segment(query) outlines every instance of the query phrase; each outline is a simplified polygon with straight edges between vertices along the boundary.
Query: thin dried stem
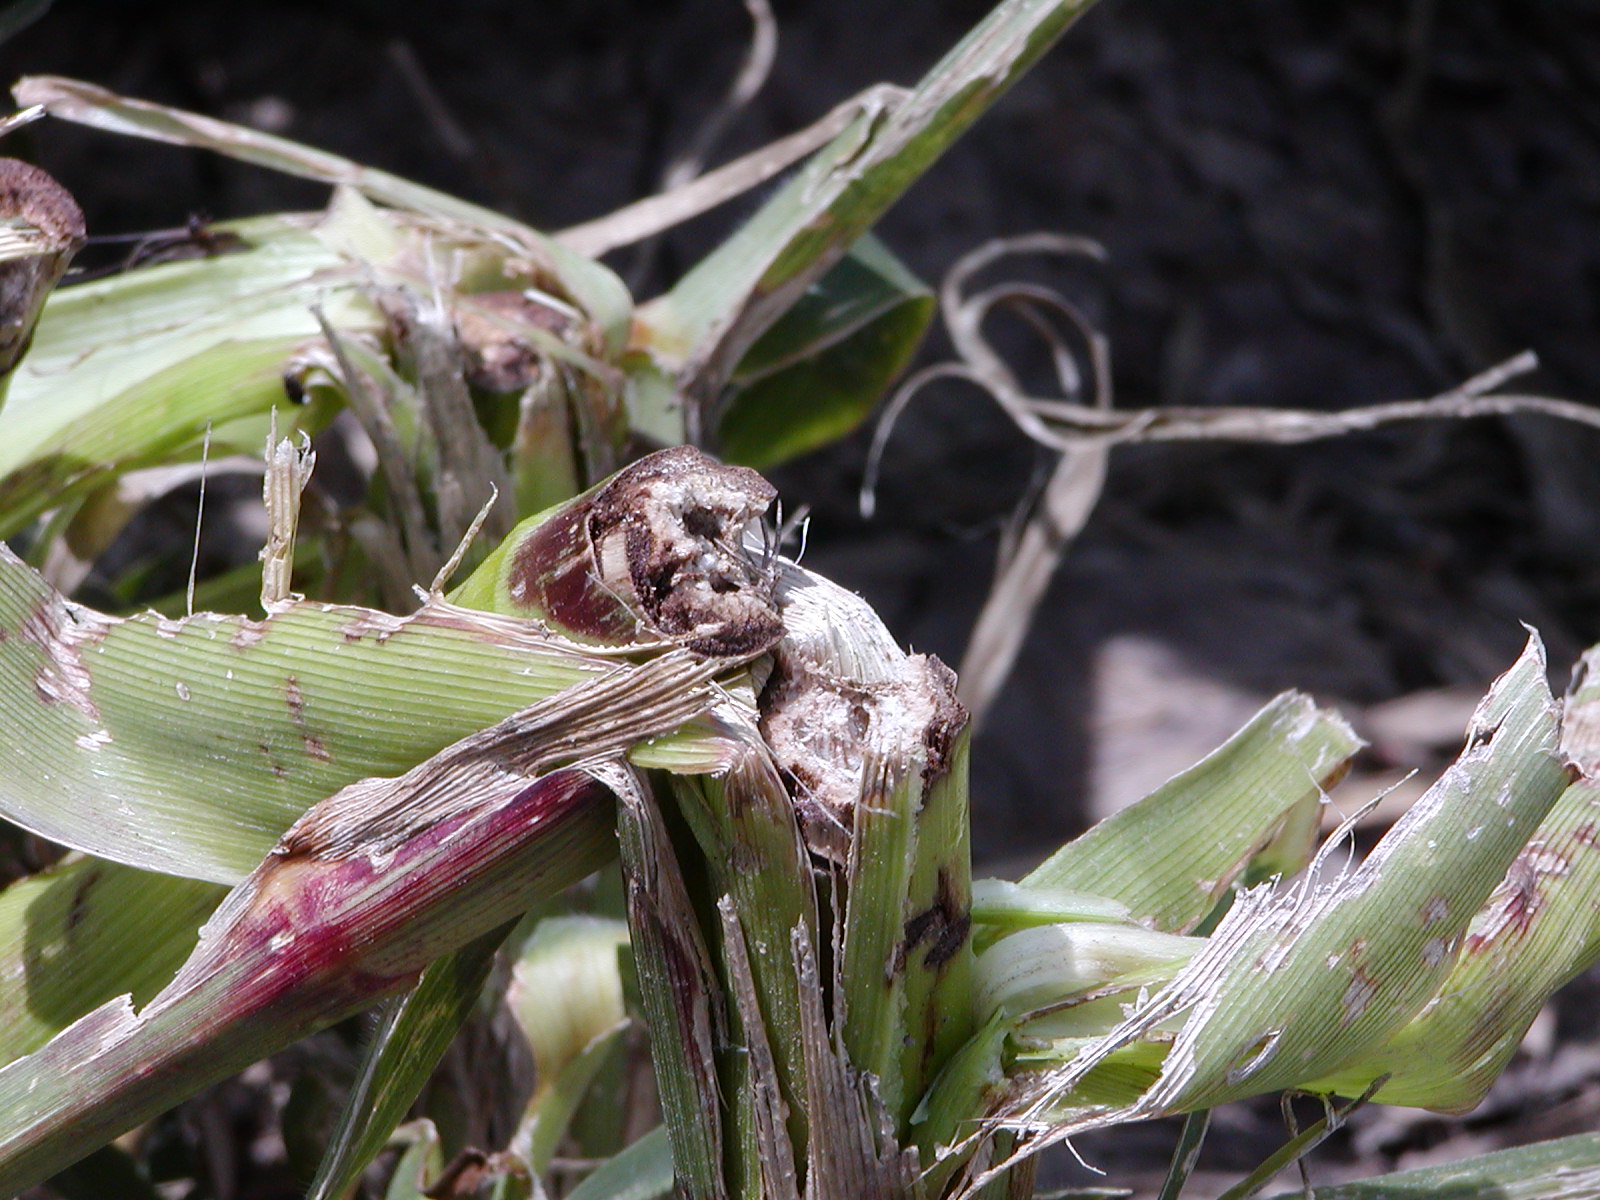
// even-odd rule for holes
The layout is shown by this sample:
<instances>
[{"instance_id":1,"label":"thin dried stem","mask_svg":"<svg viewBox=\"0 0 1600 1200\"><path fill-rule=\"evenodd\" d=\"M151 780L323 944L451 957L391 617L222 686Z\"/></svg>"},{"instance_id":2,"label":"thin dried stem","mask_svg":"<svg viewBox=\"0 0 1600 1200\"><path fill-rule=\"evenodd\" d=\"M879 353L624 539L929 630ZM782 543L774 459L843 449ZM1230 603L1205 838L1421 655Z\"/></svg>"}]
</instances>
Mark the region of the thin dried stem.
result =
<instances>
[{"instance_id":1,"label":"thin dried stem","mask_svg":"<svg viewBox=\"0 0 1600 1200\"><path fill-rule=\"evenodd\" d=\"M696 178L733 121L759 93L768 80L776 56L778 37L777 24L768 0L742 0L752 23L751 39L743 62L727 92L696 131L689 144L669 165L663 175L661 191L668 192Z\"/></svg>"},{"instance_id":2,"label":"thin dried stem","mask_svg":"<svg viewBox=\"0 0 1600 1200\"><path fill-rule=\"evenodd\" d=\"M643 199L604 216L560 231L555 236L560 243L586 256L595 257L654 236L733 199L765 183L834 139L865 112L880 113L898 104L909 94L906 88L883 84L866 89L835 107L812 125L768 144L676 188Z\"/></svg>"},{"instance_id":3,"label":"thin dried stem","mask_svg":"<svg viewBox=\"0 0 1600 1200\"><path fill-rule=\"evenodd\" d=\"M289 438L277 439L275 413L267 447L267 465L263 487L263 496L268 518L268 537L259 555L262 565L261 604L269 614L294 599L291 589L295 542L299 519L301 496L312 474L316 457L310 446L310 439L302 432L300 446L295 446Z\"/></svg>"},{"instance_id":4,"label":"thin dried stem","mask_svg":"<svg viewBox=\"0 0 1600 1200\"><path fill-rule=\"evenodd\" d=\"M1051 288L1013 281L967 295L967 286L978 272L1011 253L1054 253L1104 259L1104 250L1089 240L1042 233L987 242L955 263L941 286L941 309L959 360L926 367L905 381L887 404L870 448L861 494L861 512L870 519L875 509L875 490L888 437L913 398L936 380L963 379L982 389L1030 439L1061 456L1038 497L1026 503L1001 541L995 579L961 664L961 698L979 725L1008 677L1057 564L1099 500L1111 447L1138 442L1218 440L1288 444L1364 431L1403 421L1536 414L1600 428L1600 408L1573 401L1528 394L1488 394L1539 365L1529 350L1492 367L1442 395L1330 412L1244 407L1171 407L1113 411L1108 344L1077 307ZM1059 397L1030 396L984 332L985 321L1000 307L1015 314L1042 339L1050 351ZM1078 353L1085 354L1092 386L1085 403Z\"/></svg>"},{"instance_id":5,"label":"thin dried stem","mask_svg":"<svg viewBox=\"0 0 1600 1200\"><path fill-rule=\"evenodd\" d=\"M1091 240L1040 233L986 243L956 262L940 288L947 330L962 362L932 367L911 377L892 399L874 439L862 492L862 512L871 515L873 490L889 431L914 396L929 383L941 378L964 378L985 390L1027 435L1061 454L1051 478L1002 544L996 576L962 661L960 697L979 723L1009 675L1037 607L1068 544L1082 528L1099 497L1107 469L1107 450L1057 436L1035 411L1035 403L984 332L985 322L999 308L1017 314L1048 348L1060 395L1074 401L1083 392L1085 372L1078 365L1079 346L1086 354L1095 412L1110 407L1111 391L1108 344L1079 309L1054 289L1023 283L1002 284L966 296L966 286L979 271L1008 254L1043 253L1103 259L1104 251Z\"/></svg>"}]
</instances>

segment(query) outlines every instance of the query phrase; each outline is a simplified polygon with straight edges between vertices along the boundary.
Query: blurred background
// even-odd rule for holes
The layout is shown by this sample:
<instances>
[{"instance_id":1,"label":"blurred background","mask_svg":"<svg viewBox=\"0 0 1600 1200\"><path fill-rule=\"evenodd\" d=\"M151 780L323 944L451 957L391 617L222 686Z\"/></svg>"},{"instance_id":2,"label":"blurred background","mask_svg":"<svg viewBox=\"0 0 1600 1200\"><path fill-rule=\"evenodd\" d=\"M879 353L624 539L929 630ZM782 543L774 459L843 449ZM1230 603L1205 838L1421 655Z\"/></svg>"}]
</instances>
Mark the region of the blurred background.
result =
<instances>
[{"instance_id":1,"label":"blurred background","mask_svg":"<svg viewBox=\"0 0 1600 1200\"><path fill-rule=\"evenodd\" d=\"M1600 6L1580 0L1355 0L1351 2L1104 0L883 222L883 239L930 284L984 241L1041 229L1088 236L1106 247L1106 262L1011 261L996 270L1063 288L1109 337L1118 406L1249 404L1324 409L1434 394L1525 348L1543 364L1519 389L1590 401L1600 382ZM977 857L990 866L1023 864L1208 751L1275 691L1297 686L1341 707L1373 742L1355 787L1362 795L1453 755L1474 700L1517 653L1530 623L1546 638L1559 687L1578 652L1600 639L1600 431L1524 418L1412 425L1305 446L1146 446L1116 451L1105 496L1064 562L974 753ZM738 0L401 3L157 3L63 0L0 51L0 75L59 73L279 133L492 205L551 230L595 216L652 191L719 102L747 48L751 22ZM864 593L902 641L957 663L989 584L999 532L1051 465L982 395L953 383L922 394L890 439L874 520L857 511L869 430L775 472L789 509L810 506L807 564ZM722 159L800 127L874 81L911 82L988 9L983 0L774 0L779 39L772 77L719 143ZM125 234L325 202L322 189L222 159L45 122L12 137L6 152L36 159L80 197L93 235ZM754 201L703 217L645 254L623 250L611 260L642 298L662 289L747 212ZM1572 1084L1553 1104L1581 1127L1600 1110L1596 1054L1558 1059ZM1363 1136L1429 1140L1390 1115ZM1515 1073L1501 1109L1529 1100ZM1570 1035L1585 1023L1570 1005L1559 1019ZM1449 1154L1476 1143L1455 1125ZM949 353L935 334L923 360ZM1516 1139L1568 1132L1559 1122Z\"/></svg>"}]
</instances>

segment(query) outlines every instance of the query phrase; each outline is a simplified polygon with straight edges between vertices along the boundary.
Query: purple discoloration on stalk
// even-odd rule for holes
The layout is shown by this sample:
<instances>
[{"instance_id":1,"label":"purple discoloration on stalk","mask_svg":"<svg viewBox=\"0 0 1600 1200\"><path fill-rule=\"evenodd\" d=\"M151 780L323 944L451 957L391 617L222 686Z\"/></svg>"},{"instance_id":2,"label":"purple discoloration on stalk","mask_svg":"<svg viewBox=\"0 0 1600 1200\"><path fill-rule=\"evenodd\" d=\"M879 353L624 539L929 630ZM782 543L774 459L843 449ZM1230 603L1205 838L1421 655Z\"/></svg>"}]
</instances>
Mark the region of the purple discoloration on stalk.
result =
<instances>
[{"instance_id":1,"label":"purple discoloration on stalk","mask_svg":"<svg viewBox=\"0 0 1600 1200\"><path fill-rule=\"evenodd\" d=\"M552 823L588 813L606 803L608 792L586 772L568 769L551 773L501 798L487 796L479 805L423 827L380 862L361 853L328 854L319 838L303 836L305 819L290 829L270 856L214 918L223 927L202 936L202 948L184 969L172 989L191 987L217 970L236 969L242 972L234 1002L245 1012L324 985L374 992L389 990L422 969L443 948L426 934L469 886L480 890L469 907L476 928L447 937L452 945L492 927L526 905L525 854L529 837ZM564 866L554 863L546 873L560 879ZM499 879L506 894L500 896L487 883ZM574 879L592 864L574 862Z\"/></svg>"},{"instance_id":2,"label":"purple discoloration on stalk","mask_svg":"<svg viewBox=\"0 0 1600 1200\"><path fill-rule=\"evenodd\" d=\"M640 616L624 602L624 598L607 579L596 561L589 533L589 502L579 502L569 509L559 512L534 529L515 552L509 579L509 594L515 604L533 609L566 630L582 637L609 642L638 641L644 631Z\"/></svg>"}]
</instances>

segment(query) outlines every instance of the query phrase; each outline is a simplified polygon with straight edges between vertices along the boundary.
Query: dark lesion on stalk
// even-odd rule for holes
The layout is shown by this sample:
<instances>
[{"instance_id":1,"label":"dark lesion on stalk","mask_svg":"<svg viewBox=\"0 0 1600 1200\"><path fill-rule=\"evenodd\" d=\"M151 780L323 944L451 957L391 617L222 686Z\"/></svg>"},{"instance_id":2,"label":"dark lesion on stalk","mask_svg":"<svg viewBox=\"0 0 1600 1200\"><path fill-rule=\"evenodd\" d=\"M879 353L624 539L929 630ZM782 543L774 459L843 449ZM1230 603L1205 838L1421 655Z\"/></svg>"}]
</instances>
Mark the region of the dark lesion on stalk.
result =
<instances>
[{"instance_id":1,"label":"dark lesion on stalk","mask_svg":"<svg viewBox=\"0 0 1600 1200\"><path fill-rule=\"evenodd\" d=\"M43 170L17 159L0 158L0 222L8 227L7 249L0 256L0 377L10 372L26 353L46 297L63 276L71 259L85 242L84 215L71 194Z\"/></svg>"},{"instance_id":2,"label":"dark lesion on stalk","mask_svg":"<svg viewBox=\"0 0 1600 1200\"><path fill-rule=\"evenodd\" d=\"M948 774L951 768L958 740L969 724L970 713L957 697L957 675L936 656L928 655L926 659L926 678L928 682L928 695L934 710L924 729L923 744L928 759L924 774L924 796L933 784Z\"/></svg>"},{"instance_id":3,"label":"dark lesion on stalk","mask_svg":"<svg viewBox=\"0 0 1600 1200\"><path fill-rule=\"evenodd\" d=\"M903 973L912 953L925 942L929 944L922 961L925 969L935 971L951 960L967 944L972 924L969 910L957 897L948 870L942 867L938 872L936 889L932 904L906 921L902 939L897 948L888 978L892 980Z\"/></svg>"},{"instance_id":4,"label":"dark lesion on stalk","mask_svg":"<svg viewBox=\"0 0 1600 1200\"><path fill-rule=\"evenodd\" d=\"M783 633L771 565L752 557L743 544L745 529L760 519L775 497L775 490L752 469L722 465L692 447L682 446L654 453L619 472L608 484L548 519L523 542L511 564L509 588L513 601L539 609L577 634L610 641L671 640L707 657L746 658L770 648Z\"/></svg>"}]
</instances>

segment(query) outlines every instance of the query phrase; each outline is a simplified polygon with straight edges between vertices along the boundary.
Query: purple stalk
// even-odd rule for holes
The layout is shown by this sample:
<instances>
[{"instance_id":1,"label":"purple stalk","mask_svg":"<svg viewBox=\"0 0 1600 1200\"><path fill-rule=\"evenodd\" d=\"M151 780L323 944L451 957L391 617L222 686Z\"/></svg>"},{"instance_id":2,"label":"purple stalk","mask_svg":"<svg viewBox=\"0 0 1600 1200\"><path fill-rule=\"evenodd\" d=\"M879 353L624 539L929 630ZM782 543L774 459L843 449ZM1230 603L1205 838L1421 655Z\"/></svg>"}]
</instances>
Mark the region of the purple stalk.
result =
<instances>
[{"instance_id":1,"label":"purple stalk","mask_svg":"<svg viewBox=\"0 0 1600 1200\"><path fill-rule=\"evenodd\" d=\"M16 1194L213 1082L412 983L428 963L584 877L615 852L611 794L586 771L566 767L534 780L505 770L474 793L472 806L426 825L381 856L296 846L294 829L206 924L194 954L167 988L138 1013L124 996L89 1013L36 1052L0 1070L0 1112L6 1112L11 1129L0 1137L0 1195Z\"/></svg>"}]
</instances>

